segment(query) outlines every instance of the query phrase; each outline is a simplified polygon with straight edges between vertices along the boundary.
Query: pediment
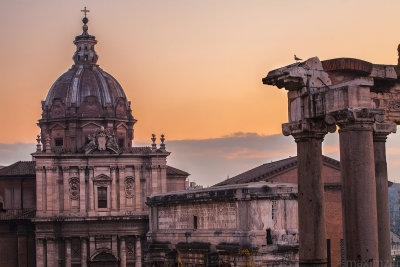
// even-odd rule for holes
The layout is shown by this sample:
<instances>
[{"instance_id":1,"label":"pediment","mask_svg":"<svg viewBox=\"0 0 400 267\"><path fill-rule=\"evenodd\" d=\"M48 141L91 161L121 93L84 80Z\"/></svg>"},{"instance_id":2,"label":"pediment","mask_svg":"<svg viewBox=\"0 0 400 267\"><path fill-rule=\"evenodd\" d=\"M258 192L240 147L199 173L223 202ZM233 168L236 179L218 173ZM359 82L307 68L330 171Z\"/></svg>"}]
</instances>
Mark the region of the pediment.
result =
<instances>
[{"instance_id":1,"label":"pediment","mask_svg":"<svg viewBox=\"0 0 400 267\"><path fill-rule=\"evenodd\" d=\"M112 178L107 175L103 174L101 174L93 178L93 181L112 181Z\"/></svg>"}]
</instances>

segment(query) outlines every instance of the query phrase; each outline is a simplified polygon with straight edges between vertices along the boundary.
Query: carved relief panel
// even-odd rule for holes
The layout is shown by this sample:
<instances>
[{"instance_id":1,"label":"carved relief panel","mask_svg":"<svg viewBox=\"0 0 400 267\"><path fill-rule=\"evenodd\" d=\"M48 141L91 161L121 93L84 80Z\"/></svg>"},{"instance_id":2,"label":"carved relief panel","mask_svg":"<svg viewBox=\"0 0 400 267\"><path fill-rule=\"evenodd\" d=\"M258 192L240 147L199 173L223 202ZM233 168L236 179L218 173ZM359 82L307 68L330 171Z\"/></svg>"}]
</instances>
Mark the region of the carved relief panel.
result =
<instances>
[{"instance_id":1,"label":"carved relief panel","mask_svg":"<svg viewBox=\"0 0 400 267\"><path fill-rule=\"evenodd\" d=\"M134 187L134 178L129 176L130 177L126 177L125 180L124 185L125 183L125 192L126 198L133 198L135 190Z\"/></svg>"},{"instance_id":2,"label":"carved relief panel","mask_svg":"<svg viewBox=\"0 0 400 267\"><path fill-rule=\"evenodd\" d=\"M80 199L79 198L79 178L75 177L69 179L69 183L70 189L69 187L70 198L74 200Z\"/></svg>"}]
</instances>

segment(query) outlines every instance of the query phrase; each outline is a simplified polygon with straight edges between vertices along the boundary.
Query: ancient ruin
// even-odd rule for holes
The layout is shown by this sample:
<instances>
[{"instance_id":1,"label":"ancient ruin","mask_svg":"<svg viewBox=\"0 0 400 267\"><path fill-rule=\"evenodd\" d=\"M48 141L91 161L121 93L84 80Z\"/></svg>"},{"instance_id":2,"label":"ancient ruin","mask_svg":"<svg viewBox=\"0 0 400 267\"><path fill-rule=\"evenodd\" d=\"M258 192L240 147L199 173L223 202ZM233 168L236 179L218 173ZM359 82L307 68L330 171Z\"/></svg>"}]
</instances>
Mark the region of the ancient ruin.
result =
<instances>
[{"instance_id":1,"label":"ancient ruin","mask_svg":"<svg viewBox=\"0 0 400 267\"><path fill-rule=\"evenodd\" d=\"M379 65L352 58L341 58L322 61L315 57L271 71L263 80L264 84L272 85L288 90L288 100L289 122L282 125L283 135L292 135L297 143L299 199L299 239L300 244L299 259L301 265L317 265L326 266L327 255L325 237L324 194L321 176L322 144L324 136L329 132L334 132L339 127L343 214L346 265L365 263L370 266L391 265L389 225L387 168L385 146L387 135L396 132L396 124L400 124L400 67L395 65Z\"/></svg>"}]
</instances>

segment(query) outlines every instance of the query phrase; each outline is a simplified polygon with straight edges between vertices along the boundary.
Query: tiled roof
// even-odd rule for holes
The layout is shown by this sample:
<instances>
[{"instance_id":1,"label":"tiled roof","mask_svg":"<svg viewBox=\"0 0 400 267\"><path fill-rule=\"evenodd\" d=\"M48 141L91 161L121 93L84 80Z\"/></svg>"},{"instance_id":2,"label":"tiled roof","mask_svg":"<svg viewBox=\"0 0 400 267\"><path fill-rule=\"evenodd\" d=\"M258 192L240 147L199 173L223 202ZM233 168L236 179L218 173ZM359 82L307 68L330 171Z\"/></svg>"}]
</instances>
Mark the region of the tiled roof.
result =
<instances>
[{"instance_id":1,"label":"tiled roof","mask_svg":"<svg viewBox=\"0 0 400 267\"><path fill-rule=\"evenodd\" d=\"M281 160L264 164L252 169L231 178L223 181L214 185L215 186L220 186L224 185L245 183L262 181L281 173L297 167L297 156L295 157L291 157ZM340 162L334 159L324 156L322 158L323 164L328 165L335 168L340 170Z\"/></svg>"},{"instance_id":2,"label":"tiled roof","mask_svg":"<svg viewBox=\"0 0 400 267\"><path fill-rule=\"evenodd\" d=\"M11 165L4 167L0 169L0 176L35 176L36 172L35 171L35 162L33 161L19 161Z\"/></svg>"},{"instance_id":3,"label":"tiled roof","mask_svg":"<svg viewBox=\"0 0 400 267\"><path fill-rule=\"evenodd\" d=\"M168 175L179 176L189 176L190 174L186 172L181 170L167 165L167 177Z\"/></svg>"}]
</instances>

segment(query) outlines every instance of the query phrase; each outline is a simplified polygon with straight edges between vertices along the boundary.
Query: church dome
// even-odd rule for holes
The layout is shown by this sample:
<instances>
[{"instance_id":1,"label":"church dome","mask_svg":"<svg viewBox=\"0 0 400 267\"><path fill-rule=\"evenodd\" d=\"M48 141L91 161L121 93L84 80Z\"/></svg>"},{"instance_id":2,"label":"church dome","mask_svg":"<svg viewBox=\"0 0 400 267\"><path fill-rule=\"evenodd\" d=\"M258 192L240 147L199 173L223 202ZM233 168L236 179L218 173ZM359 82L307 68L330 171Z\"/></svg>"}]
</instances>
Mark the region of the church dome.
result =
<instances>
[{"instance_id":1,"label":"church dome","mask_svg":"<svg viewBox=\"0 0 400 267\"><path fill-rule=\"evenodd\" d=\"M42 118L38 121L42 132L42 138L50 137L52 146L59 146L74 151L79 151L87 142L87 136L92 132L102 127L108 129L118 135L118 139L119 145L125 147L130 146L133 138L133 126L136 121L133 117L129 101L127 99L123 89L115 78L100 68L97 64L98 56L94 48L97 43L96 38L88 33L88 19L85 14L83 21L82 34L75 37L74 43L76 46L76 50L73 56L74 64L70 69L59 77L50 88L45 101L42 101Z\"/></svg>"}]
</instances>

